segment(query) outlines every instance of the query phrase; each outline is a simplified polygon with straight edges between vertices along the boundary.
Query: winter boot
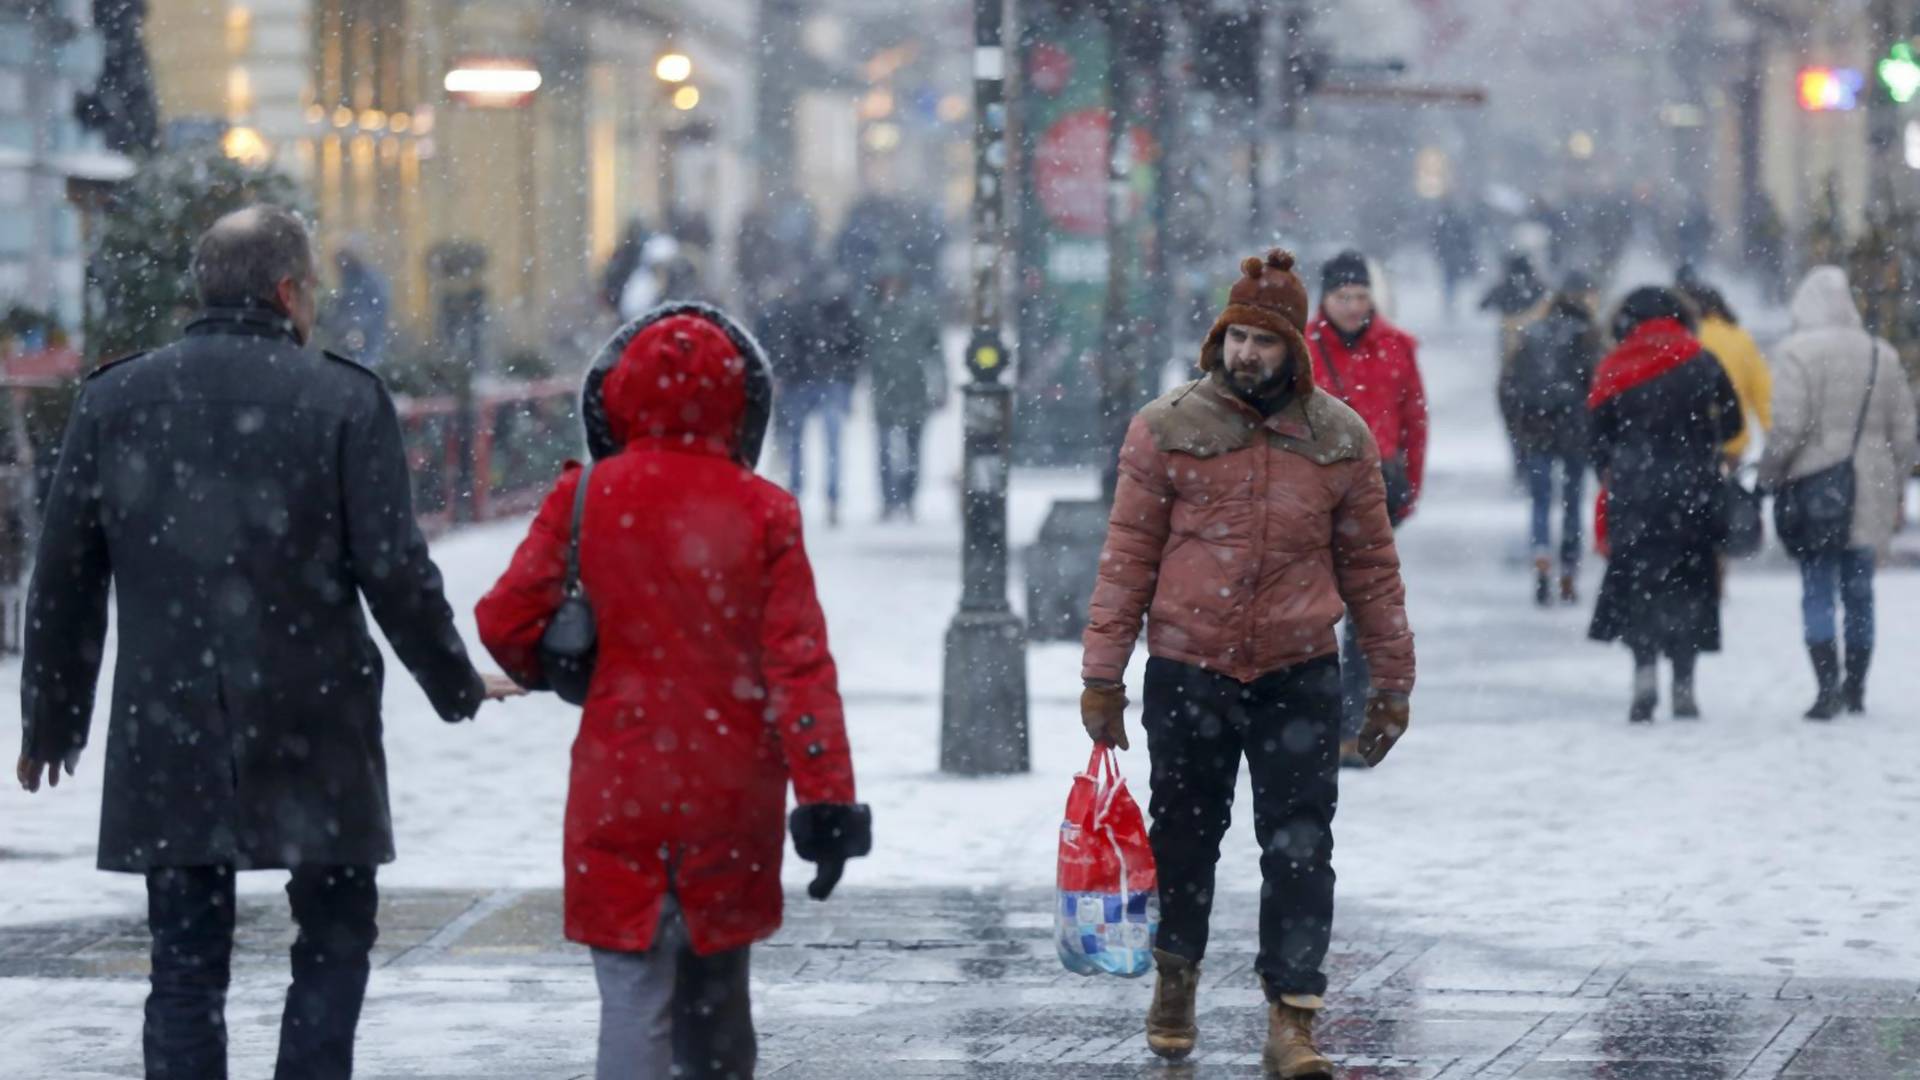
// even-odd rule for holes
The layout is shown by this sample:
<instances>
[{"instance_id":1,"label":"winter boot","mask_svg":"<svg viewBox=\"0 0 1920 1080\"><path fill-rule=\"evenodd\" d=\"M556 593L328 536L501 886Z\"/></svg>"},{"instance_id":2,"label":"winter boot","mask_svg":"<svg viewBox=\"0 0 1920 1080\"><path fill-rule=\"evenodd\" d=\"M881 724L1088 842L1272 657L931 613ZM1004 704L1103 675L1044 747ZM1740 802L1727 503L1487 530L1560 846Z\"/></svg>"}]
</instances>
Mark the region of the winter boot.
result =
<instances>
[{"instance_id":1,"label":"winter boot","mask_svg":"<svg viewBox=\"0 0 1920 1080\"><path fill-rule=\"evenodd\" d=\"M1570 572L1560 576L1560 600L1563 605L1572 606L1579 604L1579 599L1576 576Z\"/></svg>"},{"instance_id":2,"label":"winter boot","mask_svg":"<svg viewBox=\"0 0 1920 1080\"><path fill-rule=\"evenodd\" d=\"M1159 1057L1170 1060L1184 1059L1192 1052L1197 1038L1196 999L1200 974L1198 965L1170 952L1154 949L1157 970L1154 994L1146 1022L1146 1035L1150 1049Z\"/></svg>"},{"instance_id":3,"label":"winter boot","mask_svg":"<svg viewBox=\"0 0 1920 1080\"><path fill-rule=\"evenodd\" d=\"M1334 1080L1334 1068L1331 1062L1321 1054L1314 1042L1313 1028L1317 1010L1289 1004L1289 1000L1301 1000L1288 996L1269 1004L1269 1032L1262 1056L1263 1069L1268 1075L1286 1080Z\"/></svg>"},{"instance_id":4,"label":"winter boot","mask_svg":"<svg viewBox=\"0 0 1920 1080\"><path fill-rule=\"evenodd\" d=\"M1672 686L1673 716L1677 719L1698 719L1701 714L1697 702L1693 678L1689 675L1685 677L1676 676Z\"/></svg>"},{"instance_id":5,"label":"winter boot","mask_svg":"<svg viewBox=\"0 0 1920 1080\"><path fill-rule=\"evenodd\" d=\"M1634 671L1633 696L1629 717L1630 723L1643 724L1652 722L1658 702L1658 669L1656 665L1636 666Z\"/></svg>"},{"instance_id":6,"label":"winter boot","mask_svg":"<svg viewBox=\"0 0 1920 1080\"><path fill-rule=\"evenodd\" d=\"M1845 709L1852 714L1861 714L1865 712L1864 694L1867 675L1871 660L1871 649L1848 648L1845 657L1845 671L1842 693Z\"/></svg>"},{"instance_id":7,"label":"winter boot","mask_svg":"<svg viewBox=\"0 0 1920 1080\"><path fill-rule=\"evenodd\" d=\"M1539 556L1534 559L1535 579L1535 603L1541 607L1549 607L1552 602L1551 576L1552 570L1551 560L1545 556Z\"/></svg>"},{"instance_id":8,"label":"winter boot","mask_svg":"<svg viewBox=\"0 0 1920 1080\"><path fill-rule=\"evenodd\" d=\"M1809 644L1808 649L1816 677L1819 697L1805 715L1806 719L1814 721L1829 721L1838 715L1844 703L1841 696L1840 683L1841 678L1839 649L1837 644L1831 642L1820 644Z\"/></svg>"}]
</instances>

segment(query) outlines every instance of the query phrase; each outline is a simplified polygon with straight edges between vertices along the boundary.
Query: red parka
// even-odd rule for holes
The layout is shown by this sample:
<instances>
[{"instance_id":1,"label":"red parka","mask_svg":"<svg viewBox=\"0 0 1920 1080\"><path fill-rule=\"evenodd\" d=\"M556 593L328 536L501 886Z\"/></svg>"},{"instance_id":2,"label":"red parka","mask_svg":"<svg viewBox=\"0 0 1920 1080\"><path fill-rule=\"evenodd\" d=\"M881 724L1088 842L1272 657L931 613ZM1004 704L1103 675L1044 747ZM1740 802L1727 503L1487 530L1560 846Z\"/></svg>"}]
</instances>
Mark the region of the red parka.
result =
<instances>
[{"instance_id":1,"label":"red parka","mask_svg":"<svg viewBox=\"0 0 1920 1080\"><path fill-rule=\"evenodd\" d=\"M1309 325L1306 336L1313 358L1316 384L1355 410L1371 430L1383 461L1398 460L1404 465L1411 497L1407 513L1417 501L1423 485L1429 426L1427 403L1417 363L1417 340L1377 315L1350 348L1322 312Z\"/></svg>"},{"instance_id":2,"label":"red parka","mask_svg":"<svg viewBox=\"0 0 1920 1080\"><path fill-rule=\"evenodd\" d=\"M600 635L597 664L574 751L565 823L565 922L567 938L596 947L637 952L651 947L663 900L670 892L682 906L694 949L703 956L740 948L771 935L781 924L785 797L790 776L799 804L853 804L854 780L836 675L794 498L753 473L771 396L766 359L747 333L714 309L684 304L641 319L608 344L589 377L582 408L595 460L582 530L581 573ZM538 643L560 602L579 467L571 464L545 502L505 575L477 607L481 638L496 660L522 684L541 684Z\"/></svg>"}]
</instances>

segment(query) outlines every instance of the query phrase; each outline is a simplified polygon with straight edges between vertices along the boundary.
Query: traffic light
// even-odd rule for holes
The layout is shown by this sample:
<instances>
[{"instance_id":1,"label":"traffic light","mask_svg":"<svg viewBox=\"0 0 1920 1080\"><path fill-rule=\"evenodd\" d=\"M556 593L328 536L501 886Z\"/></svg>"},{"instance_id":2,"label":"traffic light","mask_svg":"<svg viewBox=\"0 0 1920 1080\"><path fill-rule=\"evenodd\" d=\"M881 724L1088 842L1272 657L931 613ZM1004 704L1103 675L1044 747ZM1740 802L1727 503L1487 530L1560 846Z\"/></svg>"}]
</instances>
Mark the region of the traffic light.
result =
<instances>
[{"instance_id":1,"label":"traffic light","mask_svg":"<svg viewBox=\"0 0 1920 1080\"><path fill-rule=\"evenodd\" d=\"M1893 101L1900 104L1907 104L1920 94L1920 60L1911 44L1906 41L1894 44L1887 56L1877 64L1877 76Z\"/></svg>"},{"instance_id":2,"label":"traffic light","mask_svg":"<svg viewBox=\"0 0 1920 1080\"><path fill-rule=\"evenodd\" d=\"M1861 93L1865 87L1865 77L1860 70L1845 68L1810 67L1800 70L1798 81L1798 98L1801 109L1811 112L1836 112L1853 111L1859 107Z\"/></svg>"}]
</instances>

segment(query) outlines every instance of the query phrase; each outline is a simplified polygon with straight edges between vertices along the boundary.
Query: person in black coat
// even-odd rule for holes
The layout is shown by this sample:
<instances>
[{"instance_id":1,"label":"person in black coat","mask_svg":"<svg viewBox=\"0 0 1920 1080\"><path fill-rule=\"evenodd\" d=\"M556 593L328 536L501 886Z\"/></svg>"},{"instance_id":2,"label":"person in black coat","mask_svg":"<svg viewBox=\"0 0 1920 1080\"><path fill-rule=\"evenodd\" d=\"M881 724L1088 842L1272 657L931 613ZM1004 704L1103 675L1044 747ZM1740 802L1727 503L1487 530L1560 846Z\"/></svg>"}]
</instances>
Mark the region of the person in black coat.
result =
<instances>
[{"instance_id":1,"label":"person in black coat","mask_svg":"<svg viewBox=\"0 0 1920 1080\"><path fill-rule=\"evenodd\" d=\"M72 772L87 744L112 595L117 599L118 651L109 720L98 866L147 876L153 956L144 1040L148 1076L225 1078L224 1001L232 942L236 870L291 869L289 895L298 927L277 1077L346 1077L376 929L374 868L394 857L381 726L383 662L362 615L362 597L443 720L470 719L485 699L514 693L504 678L483 678L470 663L413 513L397 411L379 378L351 361L306 346L316 318L314 257L304 224L288 211L260 205L223 218L198 243L194 273L206 310L176 345L104 366L84 383L48 496L27 607L22 683L23 746L17 776L29 792Z\"/></svg>"},{"instance_id":2,"label":"person in black coat","mask_svg":"<svg viewBox=\"0 0 1920 1080\"><path fill-rule=\"evenodd\" d=\"M1698 717L1693 677L1697 655L1720 650L1720 593L1717 554L1725 533L1725 495L1719 448L1742 430L1743 420L1738 398L1720 363L1694 338L1695 316L1689 305L1670 289L1642 288L1626 298L1614 323L1620 345L1600 364L1590 396L1592 457L1604 485L1606 542L1611 554L1589 636L1598 641L1627 643L1634 655L1635 673L1630 721L1651 722L1657 702L1657 660L1662 654L1672 661L1674 716Z\"/></svg>"},{"instance_id":3,"label":"person in black coat","mask_svg":"<svg viewBox=\"0 0 1920 1080\"><path fill-rule=\"evenodd\" d=\"M1589 452L1588 398L1603 344L1594 313L1598 305L1598 287L1590 277L1577 271L1567 277L1545 316L1525 329L1513 364L1503 376L1500 388L1503 414L1511 417L1532 502L1530 538L1534 561L1536 602L1543 607L1553 602L1552 579L1555 563L1552 522L1557 471L1563 525L1558 546L1559 600L1567 605L1577 602L1577 578L1583 547L1584 484Z\"/></svg>"}]
</instances>

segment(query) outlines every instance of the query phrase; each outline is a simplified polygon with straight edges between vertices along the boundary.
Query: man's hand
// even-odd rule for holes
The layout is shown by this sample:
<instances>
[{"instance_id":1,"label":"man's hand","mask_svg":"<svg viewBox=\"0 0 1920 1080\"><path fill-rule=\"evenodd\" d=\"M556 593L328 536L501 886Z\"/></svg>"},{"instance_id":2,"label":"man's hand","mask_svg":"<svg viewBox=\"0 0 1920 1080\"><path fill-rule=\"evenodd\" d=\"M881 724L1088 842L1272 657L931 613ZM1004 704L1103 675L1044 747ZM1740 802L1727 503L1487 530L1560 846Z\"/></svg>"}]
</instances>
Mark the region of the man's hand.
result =
<instances>
[{"instance_id":1,"label":"man's hand","mask_svg":"<svg viewBox=\"0 0 1920 1080\"><path fill-rule=\"evenodd\" d=\"M503 675L495 674L484 674L482 678L485 686L485 699L490 702L497 702L526 695L527 691L511 679Z\"/></svg>"},{"instance_id":2,"label":"man's hand","mask_svg":"<svg viewBox=\"0 0 1920 1080\"><path fill-rule=\"evenodd\" d=\"M1366 710L1366 720L1358 739L1358 748L1370 767L1378 767L1410 726L1410 700L1407 694L1375 691L1370 695Z\"/></svg>"},{"instance_id":3,"label":"man's hand","mask_svg":"<svg viewBox=\"0 0 1920 1080\"><path fill-rule=\"evenodd\" d=\"M60 781L62 764L36 761L23 754L18 760L16 776L23 789L30 793L36 793L40 790L43 773L49 787L57 787ZM64 766L67 775L72 776L79 756L77 752L66 759Z\"/></svg>"},{"instance_id":4,"label":"man's hand","mask_svg":"<svg viewBox=\"0 0 1920 1080\"><path fill-rule=\"evenodd\" d=\"M1130 749L1124 723L1124 717L1128 702L1124 685L1102 683L1087 686L1083 691L1081 702L1083 725L1093 742L1116 747L1122 750Z\"/></svg>"}]
</instances>

